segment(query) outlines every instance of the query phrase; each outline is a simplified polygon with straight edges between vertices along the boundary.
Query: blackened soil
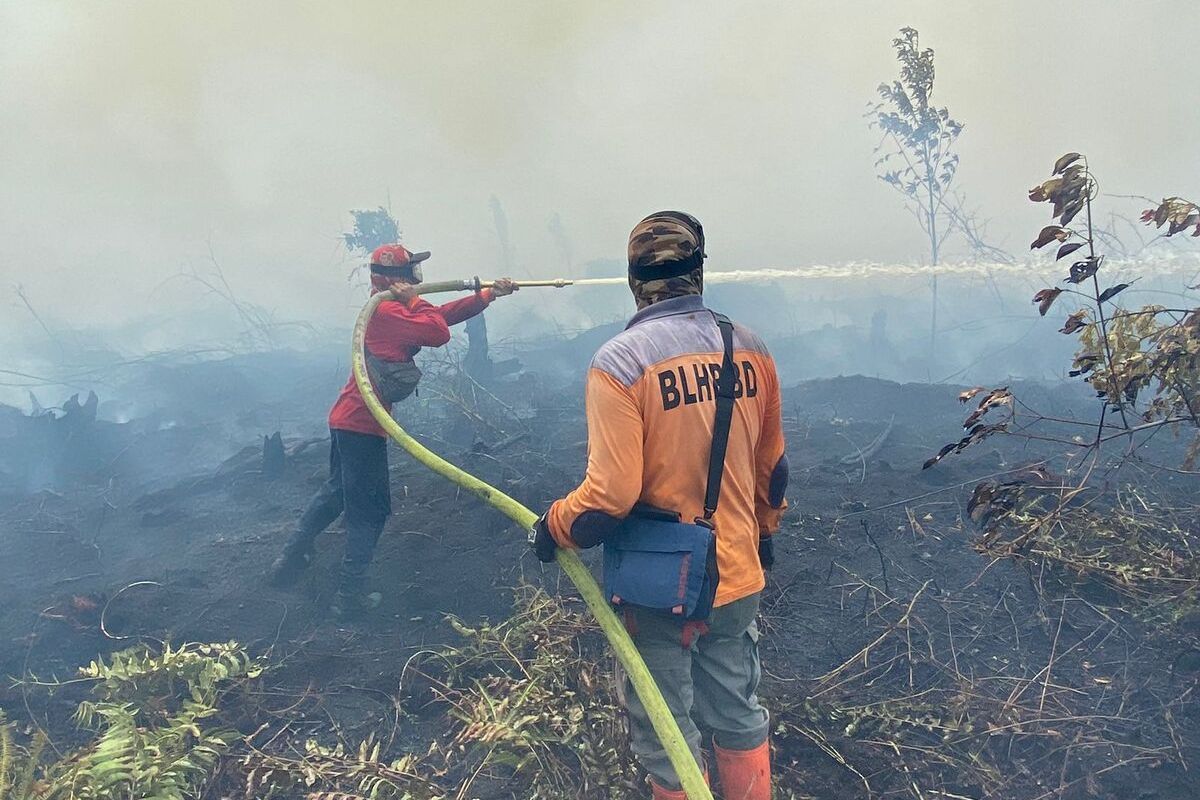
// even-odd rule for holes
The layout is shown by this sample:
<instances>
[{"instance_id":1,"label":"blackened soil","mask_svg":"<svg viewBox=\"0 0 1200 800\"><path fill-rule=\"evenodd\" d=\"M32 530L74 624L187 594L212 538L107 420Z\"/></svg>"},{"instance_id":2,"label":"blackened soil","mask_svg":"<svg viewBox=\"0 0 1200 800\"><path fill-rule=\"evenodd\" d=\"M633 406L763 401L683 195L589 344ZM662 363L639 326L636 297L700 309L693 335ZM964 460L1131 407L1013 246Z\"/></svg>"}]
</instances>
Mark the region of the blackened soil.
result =
<instances>
[{"instance_id":1,"label":"blackened soil","mask_svg":"<svg viewBox=\"0 0 1200 800\"><path fill-rule=\"evenodd\" d=\"M276 710L302 702L310 733L337 731L352 741L382 727L396 730L395 748L423 749L432 721L396 713L406 662L415 654L456 638L444 617L501 618L509 612L512 586L524 580L570 592L556 568L544 568L527 552L523 531L394 449L391 455L394 513L381 540L371 580L383 599L364 621L342 626L328 614L344 537L337 526L321 538L315 566L292 591L268 588L263 577L312 492L325 477L328 443L316 441L289 455L283 476L264 479L253 445L222 468L149 495L113 482L0 499L0 674L70 677L75 666L139 640L202 641L238 640L272 659ZM966 620L978 628L978 646L955 647L963 674L1007 658L1016 674L1035 676L1047 663L1057 634L1059 651L1086 637L1095 618L1082 601L1046 605L1026 570L1008 563L992 564L973 551L963 508L976 482L1061 453L1062 447L1030 448L996 438L922 472L922 461L961 434L962 411L955 387L899 384L852 377L803 383L785 393L785 421L793 470L789 514L777 543L778 564L763 601L765 692L780 707L802 701L818 677L835 669L881 633L921 587L925 623ZM559 389L509 435L485 435L486 446L467 450L430 436L430 446L537 510L573 486L587 458L580 388ZM1080 756L1040 763L1032 752L1014 756L1013 769L1067 787L1053 797L1192 798L1200 795L1200 782L1177 763L1200 764L1195 703L1177 716L1179 752L1074 783L1075 774L1104 768ZM778 765L784 785L814 797L866 797L862 778L810 741L780 734ZM14 718L34 717L58 736L68 737L77 691L0 686L0 705ZM847 742L836 748L879 796L900 796L907 777L883 750ZM1025 396L1060 415L1087 415L1090 407L1073 393L1024 386ZM1162 673L1176 691L1196 674L1166 675L1175 653L1146 651L1126 660L1126 667ZM1104 674L1056 674L1056 686L1113 676L1105 649L1091 663ZM1016 631L1020 649L999 651L1001 639L983 635L1002 626ZM890 424L891 430L875 453L860 455ZM1164 486L1185 495L1195 488L1164 480ZM968 784L959 796L979 797Z\"/></svg>"}]
</instances>

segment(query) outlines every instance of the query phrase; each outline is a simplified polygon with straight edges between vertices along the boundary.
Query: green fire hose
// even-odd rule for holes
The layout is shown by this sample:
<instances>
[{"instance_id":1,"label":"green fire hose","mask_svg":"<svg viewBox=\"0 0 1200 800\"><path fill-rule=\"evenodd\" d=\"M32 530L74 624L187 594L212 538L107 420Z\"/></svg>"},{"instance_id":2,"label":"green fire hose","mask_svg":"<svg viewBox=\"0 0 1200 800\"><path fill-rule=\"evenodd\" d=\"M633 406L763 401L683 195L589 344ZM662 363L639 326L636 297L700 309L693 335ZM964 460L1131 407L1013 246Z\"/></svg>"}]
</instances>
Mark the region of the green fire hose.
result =
<instances>
[{"instance_id":1,"label":"green fire hose","mask_svg":"<svg viewBox=\"0 0 1200 800\"><path fill-rule=\"evenodd\" d=\"M662 695L628 633L609 605L591 574L574 551L558 548L557 562L574 584L592 612L628 675L690 800L713 800L706 781ZM537 520L536 514L499 490L448 462L419 443L400 426L383 406L368 380L365 359L365 336L367 324L381 302L389 298L388 292L380 292L372 296L360 313L355 323L351 356L354 379L366 405L374 417L393 439L421 463L443 477L471 492L507 516L523 530L530 530ZM472 280L422 284L416 288L419 294L480 289L484 285L476 278ZM567 286L570 280L517 282L519 286Z\"/></svg>"}]
</instances>

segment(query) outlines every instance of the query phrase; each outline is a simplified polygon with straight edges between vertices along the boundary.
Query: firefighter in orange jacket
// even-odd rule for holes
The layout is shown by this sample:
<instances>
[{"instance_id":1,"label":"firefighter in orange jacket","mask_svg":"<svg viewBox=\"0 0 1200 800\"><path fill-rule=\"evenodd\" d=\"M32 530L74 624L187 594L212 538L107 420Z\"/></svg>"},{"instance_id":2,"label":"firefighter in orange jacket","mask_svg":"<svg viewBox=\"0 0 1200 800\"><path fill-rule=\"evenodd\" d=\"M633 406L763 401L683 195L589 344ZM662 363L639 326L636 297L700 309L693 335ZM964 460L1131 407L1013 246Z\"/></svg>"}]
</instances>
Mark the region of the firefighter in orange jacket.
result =
<instances>
[{"instance_id":1,"label":"firefighter in orange jacket","mask_svg":"<svg viewBox=\"0 0 1200 800\"><path fill-rule=\"evenodd\" d=\"M331 442L329 478L310 502L283 551L271 566L270 579L275 586L292 586L311 563L317 537L341 515L344 519L347 536L337 596L331 610L342 620L360 615L364 605L366 575L378 539L391 510L386 433L367 408L352 374L329 413ZM496 297L510 294L519 287L507 278L472 296L434 307L415 292L422 280L421 263L431 255L427 252L413 253L397 243L374 249L370 261L372 293L389 292L391 299L381 303L365 329L368 368L374 389L386 406L414 390L421 374L412 361L422 347L440 347L450 340L449 327L481 313ZM403 379L409 382L407 389L390 397L380 384L390 388Z\"/></svg>"},{"instance_id":2,"label":"firefighter in orange jacket","mask_svg":"<svg viewBox=\"0 0 1200 800\"><path fill-rule=\"evenodd\" d=\"M586 394L589 446L586 476L579 487L552 505L533 530L534 549L541 560L552 561L556 547L585 548L605 542L637 503L678 512L682 520L702 517L714 420L716 377L713 365L722 361L723 346L714 315L702 304L704 233L697 219L679 212L660 212L643 219L632 231L628 247L629 283L639 308L625 330L598 350L588 371ZM772 538L784 510L788 470L782 430L780 389L773 360L760 338L744 327L735 324L733 341L738 381L722 481L721 501L714 518L719 582L712 614L702 625L650 610L625 607L627 626L699 763L703 731L712 735L718 775L725 800L766 800L771 797L768 715L756 699L759 676L757 612L765 575L774 558ZM623 679L623 698L630 716L632 747L649 774L655 800L685 799L680 784L631 686Z\"/></svg>"}]
</instances>

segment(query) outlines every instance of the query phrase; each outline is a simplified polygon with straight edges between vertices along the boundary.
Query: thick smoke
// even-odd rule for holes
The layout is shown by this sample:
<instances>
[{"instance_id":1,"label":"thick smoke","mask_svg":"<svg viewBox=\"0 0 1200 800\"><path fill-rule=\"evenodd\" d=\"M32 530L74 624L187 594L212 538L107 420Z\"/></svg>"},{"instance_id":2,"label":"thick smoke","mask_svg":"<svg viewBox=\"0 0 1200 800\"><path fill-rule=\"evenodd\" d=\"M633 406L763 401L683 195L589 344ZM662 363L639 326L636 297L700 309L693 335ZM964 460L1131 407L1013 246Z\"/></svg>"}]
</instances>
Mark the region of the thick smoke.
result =
<instances>
[{"instance_id":1,"label":"thick smoke","mask_svg":"<svg viewBox=\"0 0 1200 800\"><path fill-rule=\"evenodd\" d=\"M862 114L878 83L896 74L890 40L902 25L914 25L937 54L937 99L962 120L960 185L990 223L989 236L1011 252L1023 252L1043 213L1024 201L1024 192L1062 150L1085 150L1111 193L1187 193L1179 179L1200 167L1190 136L1200 122L1200 107L1179 100L1173 81L1154 77L1195 40L1200 24L1188 17L1163 20L1152 7L1021 1L1001 4L913 3L866 7L811 2L733 6L721 3L357 3L345 8L316 3L216 4L186 11L163 3L12 2L0 8L0 141L0 270L6 367L17 368L34 348L59 352L30 309L62 339L100 325L125 353L211 346L244 335L240 313L195 276L271 318L342 333L362 300L362 286L339 239L350 209L389 205L412 244L434 250L430 278L494 274L505 264L491 199L502 207L517 276L589 275L587 264L620 264L626 231L644 212L665 206L686 207L706 221L714 269L858 262L922 263L926 250L917 226L873 170L875 139ZM564 293L527 295L494 312L493 331L518 336L543 323L567 330L628 313L628 300L615 290L601 303ZM865 328L884 300L865 284L843 290L862 310L839 321ZM822 318L823 308L792 306L758 325L790 332ZM926 302L924 282L913 281L900 298L915 307ZM800 299L828 294L795 281L781 286ZM1116 53L1122 58L1080 58L1080 53ZM891 308L893 330L904 314Z\"/></svg>"}]
</instances>

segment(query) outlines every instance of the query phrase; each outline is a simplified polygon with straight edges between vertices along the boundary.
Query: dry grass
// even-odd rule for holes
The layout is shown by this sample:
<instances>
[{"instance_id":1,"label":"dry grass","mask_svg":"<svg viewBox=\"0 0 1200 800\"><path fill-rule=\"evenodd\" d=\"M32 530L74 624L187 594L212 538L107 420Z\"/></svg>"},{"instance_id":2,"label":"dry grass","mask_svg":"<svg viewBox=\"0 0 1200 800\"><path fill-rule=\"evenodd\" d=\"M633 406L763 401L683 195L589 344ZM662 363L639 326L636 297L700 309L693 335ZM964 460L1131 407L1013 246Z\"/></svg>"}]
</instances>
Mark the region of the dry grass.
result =
<instances>
[{"instance_id":1,"label":"dry grass","mask_svg":"<svg viewBox=\"0 0 1200 800\"><path fill-rule=\"evenodd\" d=\"M976 542L999 573L1005 561L1017 566L992 579L998 594L976 585L950 591L895 569L891 589L849 572L831 588L842 593L842 605L865 625L855 636L862 647L824 675L776 675L792 691L775 699L777 743L792 753L816 751L833 760L868 797L1041 800L1111 795L1114 786L1135 786L1142 771L1169 764L1188 770L1200 747L1194 713L1196 674L1175 669L1185 656L1199 655L1194 619L1200 564L1195 557L1189 515L1129 494L1113 509L1034 502L1031 496L1008 504ZM792 610L786 603L768 607L781 627Z\"/></svg>"},{"instance_id":2,"label":"dry grass","mask_svg":"<svg viewBox=\"0 0 1200 800\"><path fill-rule=\"evenodd\" d=\"M526 586L518 588L513 617L499 624L468 627L454 618L449 622L463 637L462 645L448 647L406 667L405 683L421 685L432 703L424 709L441 717L443 732L425 752L385 760L374 737L358 745L325 747L309 740L300 752L253 750L241 760L242 781L247 798L288 797L300 787L311 797L364 796L386 800L436 800L477 797L479 792L543 800L578 797L630 800L644 796L644 782L628 748L622 713L616 699L604 643L587 616L539 590Z\"/></svg>"}]
</instances>

